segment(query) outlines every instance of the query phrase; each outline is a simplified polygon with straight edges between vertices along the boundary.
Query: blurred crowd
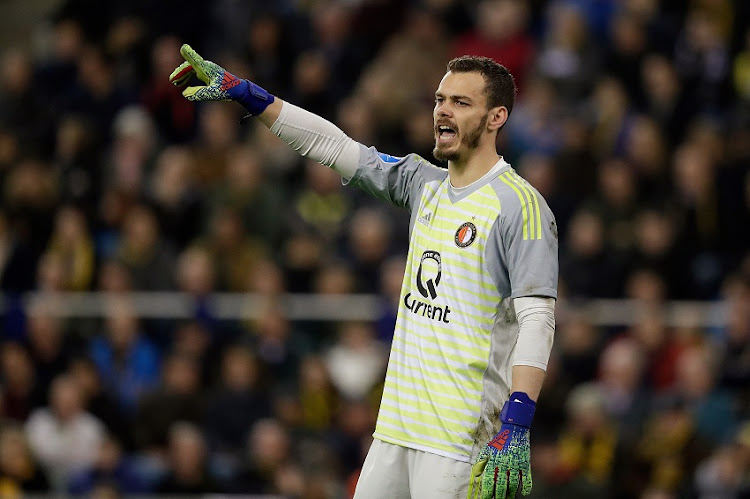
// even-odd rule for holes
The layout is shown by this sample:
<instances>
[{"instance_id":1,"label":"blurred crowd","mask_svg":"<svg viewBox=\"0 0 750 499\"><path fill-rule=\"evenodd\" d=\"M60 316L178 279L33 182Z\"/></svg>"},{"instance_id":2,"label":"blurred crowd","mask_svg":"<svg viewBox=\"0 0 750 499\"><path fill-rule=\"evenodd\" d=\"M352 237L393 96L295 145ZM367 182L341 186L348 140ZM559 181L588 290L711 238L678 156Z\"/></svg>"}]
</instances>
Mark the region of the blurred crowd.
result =
<instances>
[{"instance_id":1,"label":"blurred crowd","mask_svg":"<svg viewBox=\"0 0 750 499\"><path fill-rule=\"evenodd\" d=\"M409 238L407 215L342 186L336 172L304 160L257 122L239 123L244 111L233 103L192 105L168 81L183 43L286 100L331 119L353 138L397 157L414 151L432 161L434 92L450 57L469 53L494 57L516 76L519 98L498 146L505 158L544 195L557 217L560 240L560 302L573 304L592 298L629 298L642 305L630 324L600 329L582 312L558 316L556 343L532 433L533 498L750 498L750 3L740 0L247 0L109 0L61 0L53 15L41 18L32 38L1 50L0 73L0 287L4 297L0 342L0 497L37 493L90 494L103 497L134 494L267 493L309 498L350 496L372 436ZM371 322L291 321L276 298L287 292L332 295L373 292L382 298L381 319ZM23 303L27 291L102 291L110 297L103 320L63 319L49 302ZM194 317L178 321L140 317L123 295L129 291L181 291L195 298ZM722 328L670 327L662 306L671 299L722 301L727 319ZM252 292L265 299L261 315L249 321L218 320L208 298L215 292Z\"/></svg>"}]
</instances>

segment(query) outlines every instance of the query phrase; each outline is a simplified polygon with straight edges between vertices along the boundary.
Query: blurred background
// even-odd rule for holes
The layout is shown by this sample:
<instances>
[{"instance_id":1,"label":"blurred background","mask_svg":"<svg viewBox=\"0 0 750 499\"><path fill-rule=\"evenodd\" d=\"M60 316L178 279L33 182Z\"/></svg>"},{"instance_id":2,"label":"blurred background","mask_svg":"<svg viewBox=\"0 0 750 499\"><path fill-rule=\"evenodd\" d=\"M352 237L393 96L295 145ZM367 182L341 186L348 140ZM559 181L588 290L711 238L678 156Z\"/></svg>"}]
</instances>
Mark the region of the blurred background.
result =
<instances>
[{"instance_id":1,"label":"blurred background","mask_svg":"<svg viewBox=\"0 0 750 499\"><path fill-rule=\"evenodd\" d=\"M560 281L556 341L532 434L533 498L750 498L750 3L742 0L275 0L4 0L0 8L0 496L84 494L100 497L158 494L237 493L312 498L350 498L374 425L408 245L408 215L342 186L335 172L303 160L256 122L238 123L244 110L230 103L194 106L167 82L183 43L283 98L334 121L351 137L389 154L431 157L433 94L451 56L466 54L493 56L516 75L520 95L498 149L545 197L557 217L560 239Z\"/></svg>"}]
</instances>

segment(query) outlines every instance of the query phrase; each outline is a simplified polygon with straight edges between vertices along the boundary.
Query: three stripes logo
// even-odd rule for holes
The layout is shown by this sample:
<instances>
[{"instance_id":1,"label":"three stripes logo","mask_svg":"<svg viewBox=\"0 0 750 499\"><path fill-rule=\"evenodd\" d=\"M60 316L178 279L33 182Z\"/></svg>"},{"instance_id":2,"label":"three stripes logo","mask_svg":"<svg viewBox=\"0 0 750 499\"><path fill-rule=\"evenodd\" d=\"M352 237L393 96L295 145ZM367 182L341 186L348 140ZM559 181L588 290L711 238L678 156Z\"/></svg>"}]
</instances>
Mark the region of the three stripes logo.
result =
<instances>
[{"instance_id":1,"label":"three stripes logo","mask_svg":"<svg viewBox=\"0 0 750 499\"><path fill-rule=\"evenodd\" d=\"M498 177L515 192L519 199L522 208L523 218L523 240L542 240L542 227L540 205L536 194L524 180L514 172L508 171Z\"/></svg>"},{"instance_id":2,"label":"three stripes logo","mask_svg":"<svg viewBox=\"0 0 750 499\"><path fill-rule=\"evenodd\" d=\"M240 84L241 80L236 77L228 72L224 72L222 82L220 88L221 90L225 91L234 87Z\"/></svg>"},{"instance_id":3,"label":"three stripes logo","mask_svg":"<svg viewBox=\"0 0 750 499\"><path fill-rule=\"evenodd\" d=\"M507 429L496 435L491 441L487 444L499 450L498 451L502 450L505 446L507 442L509 436L511 432Z\"/></svg>"},{"instance_id":4,"label":"three stripes logo","mask_svg":"<svg viewBox=\"0 0 750 499\"><path fill-rule=\"evenodd\" d=\"M429 212L422 215L418 218L418 221L423 224L429 226L432 218L432 214L433 213Z\"/></svg>"}]
</instances>

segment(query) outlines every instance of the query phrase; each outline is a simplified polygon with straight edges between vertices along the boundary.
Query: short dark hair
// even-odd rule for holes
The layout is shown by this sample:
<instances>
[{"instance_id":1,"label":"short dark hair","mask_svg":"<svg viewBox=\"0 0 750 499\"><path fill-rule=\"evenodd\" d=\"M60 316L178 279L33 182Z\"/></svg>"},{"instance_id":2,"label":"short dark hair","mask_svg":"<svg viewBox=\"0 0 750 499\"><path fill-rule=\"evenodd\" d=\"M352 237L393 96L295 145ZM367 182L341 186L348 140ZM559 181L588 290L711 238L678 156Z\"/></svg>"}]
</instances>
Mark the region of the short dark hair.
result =
<instances>
[{"instance_id":1,"label":"short dark hair","mask_svg":"<svg viewBox=\"0 0 750 499\"><path fill-rule=\"evenodd\" d=\"M507 68L489 57L465 55L452 59L447 65L447 71L458 73L478 72L482 75L485 81L485 88L487 96L488 109L500 106L506 107L509 115L513 108L516 92L516 87L514 78Z\"/></svg>"}]
</instances>

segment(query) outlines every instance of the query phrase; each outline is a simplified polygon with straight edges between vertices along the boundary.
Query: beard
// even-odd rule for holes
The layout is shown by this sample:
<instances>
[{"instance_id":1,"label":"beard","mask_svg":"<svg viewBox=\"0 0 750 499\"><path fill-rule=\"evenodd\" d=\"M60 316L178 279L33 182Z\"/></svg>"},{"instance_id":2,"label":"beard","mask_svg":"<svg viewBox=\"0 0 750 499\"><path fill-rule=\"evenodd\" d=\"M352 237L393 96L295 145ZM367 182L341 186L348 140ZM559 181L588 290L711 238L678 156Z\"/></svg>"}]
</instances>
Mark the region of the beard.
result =
<instances>
[{"instance_id":1,"label":"beard","mask_svg":"<svg viewBox=\"0 0 750 499\"><path fill-rule=\"evenodd\" d=\"M450 151L445 151L440 148L436 139L436 144L433 150L433 156L440 161L455 161L460 159L462 155L461 146L465 146L466 152L469 152L476 149L479 145L480 139L487 122L487 117L485 114L476 127L468 131L465 135L461 136L459 147Z\"/></svg>"}]
</instances>

